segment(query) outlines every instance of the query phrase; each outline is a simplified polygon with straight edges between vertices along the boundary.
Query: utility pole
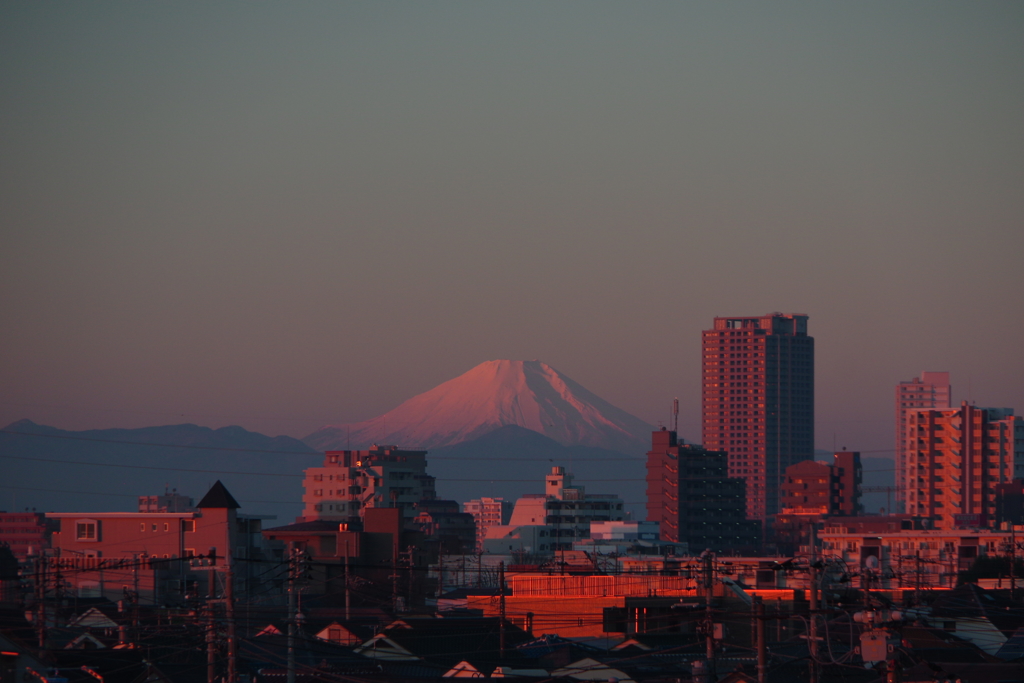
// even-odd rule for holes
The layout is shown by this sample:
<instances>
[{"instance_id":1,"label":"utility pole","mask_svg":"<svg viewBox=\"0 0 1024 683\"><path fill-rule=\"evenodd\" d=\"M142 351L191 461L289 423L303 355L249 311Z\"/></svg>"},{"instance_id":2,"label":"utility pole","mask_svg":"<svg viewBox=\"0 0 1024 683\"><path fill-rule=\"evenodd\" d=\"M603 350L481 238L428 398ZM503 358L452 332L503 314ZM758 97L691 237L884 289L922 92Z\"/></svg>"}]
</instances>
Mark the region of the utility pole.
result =
<instances>
[{"instance_id":1,"label":"utility pole","mask_svg":"<svg viewBox=\"0 0 1024 683\"><path fill-rule=\"evenodd\" d=\"M920 550L917 550L915 555L916 563L916 591L915 600L918 600L920 597L921 585L922 578L921 577L922 571L921 563Z\"/></svg>"},{"instance_id":2,"label":"utility pole","mask_svg":"<svg viewBox=\"0 0 1024 683\"><path fill-rule=\"evenodd\" d=\"M207 683L215 683L216 679L216 659L214 605L212 595L208 595L205 607L206 611L206 618L205 622L206 634L207 658ZM213 593L214 589L216 574L211 571L210 576L210 592Z\"/></svg>"},{"instance_id":3,"label":"utility pole","mask_svg":"<svg viewBox=\"0 0 1024 683\"><path fill-rule=\"evenodd\" d=\"M810 603L809 626L809 639L808 644L810 656L810 683L817 683L819 674L818 670L817 631L816 621L818 610L817 565L812 556L812 561L809 568L810 574Z\"/></svg>"},{"instance_id":4,"label":"utility pole","mask_svg":"<svg viewBox=\"0 0 1024 683\"><path fill-rule=\"evenodd\" d=\"M438 582L437 597L440 598L444 592L444 560L443 543L439 543L438 564Z\"/></svg>"},{"instance_id":5,"label":"utility pole","mask_svg":"<svg viewBox=\"0 0 1024 683\"><path fill-rule=\"evenodd\" d=\"M398 595L398 553L397 548L395 548L392 560L392 571L391 575L392 583L392 605L394 613L397 617L399 600Z\"/></svg>"},{"instance_id":6,"label":"utility pole","mask_svg":"<svg viewBox=\"0 0 1024 683\"><path fill-rule=\"evenodd\" d=\"M134 643L138 644L140 640L139 613L139 567L140 559L139 554L133 554L132 566L133 570L133 592L131 601L132 605L132 617L133 635ZM154 574L154 589L156 580Z\"/></svg>"},{"instance_id":7,"label":"utility pole","mask_svg":"<svg viewBox=\"0 0 1024 683\"><path fill-rule=\"evenodd\" d=\"M41 553L36 560L35 583L34 587L36 594L36 626L38 642L38 646L41 650L45 647L46 635L46 628L45 624L46 616L45 604L46 586L46 558Z\"/></svg>"},{"instance_id":8,"label":"utility pole","mask_svg":"<svg viewBox=\"0 0 1024 683\"><path fill-rule=\"evenodd\" d=\"M764 605L761 596L754 596L753 601L756 623L757 672L757 679L758 683L766 683L767 659L767 651L765 639L765 618Z\"/></svg>"},{"instance_id":9,"label":"utility pole","mask_svg":"<svg viewBox=\"0 0 1024 683\"><path fill-rule=\"evenodd\" d=\"M1015 533L1015 523L1011 518L1010 525L1011 534L1010 553L1010 568L1011 600L1015 599L1015 552L1016 548Z\"/></svg>"},{"instance_id":10,"label":"utility pole","mask_svg":"<svg viewBox=\"0 0 1024 683\"><path fill-rule=\"evenodd\" d=\"M504 659L505 653L505 624L506 612L504 561L499 563L499 654L501 659Z\"/></svg>"},{"instance_id":11,"label":"utility pole","mask_svg":"<svg viewBox=\"0 0 1024 683\"><path fill-rule=\"evenodd\" d=\"M288 589L287 653L287 683L295 683L296 672L295 661L295 627L296 599L295 580L297 557L295 542L291 542L289 546Z\"/></svg>"},{"instance_id":12,"label":"utility pole","mask_svg":"<svg viewBox=\"0 0 1024 683\"><path fill-rule=\"evenodd\" d=\"M349 554L349 540L345 539L345 543L344 572L345 594L345 618L347 622L351 619L350 604L350 584L349 567L350 563Z\"/></svg>"},{"instance_id":13,"label":"utility pole","mask_svg":"<svg viewBox=\"0 0 1024 683\"><path fill-rule=\"evenodd\" d=\"M714 627L712 605L712 597L714 582L713 568L714 554L706 549L703 554L704 566L705 612L707 674L709 681L715 680L714 653Z\"/></svg>"},{"instance_id":14,"label":"utility pole","mask_svg":"<svg viewBox=\"0 0 1024 683\"><path fill-rule=\"evenodd\" d=\"M406 604L406 610L411 612L413 603L414 580L413 565L413 546L408 546L406 551L407 557L408 592L408 596Z\"/></svg>"},{"instance_id":15,"label":"utility pole","mask_svg":"<svg viewBox=\"0 0 1024 683\"><path fill-rule=\"evenodd\" d=\"M225 557L225 603L227 626L228 666L226 683L237 683L237 666L236 637L234 607L234 578L232 553L228 551Z\"/></svg>"}]
</instances>

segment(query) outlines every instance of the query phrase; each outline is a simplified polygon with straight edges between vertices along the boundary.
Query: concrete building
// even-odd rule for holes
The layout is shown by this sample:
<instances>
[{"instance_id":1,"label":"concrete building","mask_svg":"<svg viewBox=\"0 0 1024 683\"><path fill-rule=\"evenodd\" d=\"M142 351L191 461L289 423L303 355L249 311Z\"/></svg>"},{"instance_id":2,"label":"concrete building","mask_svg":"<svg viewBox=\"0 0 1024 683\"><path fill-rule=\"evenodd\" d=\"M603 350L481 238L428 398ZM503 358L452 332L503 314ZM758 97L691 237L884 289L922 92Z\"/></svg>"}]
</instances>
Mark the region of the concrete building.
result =
<instances>
[{"instance_id":1,"label":"concrete building","mask_svg":"<svg viewBox=\"0 0 1024 683\"><path fill-rule=\"evenodd\" d=\"M476 549L477 531L475 521L472 515L461 511L457 501L432 499L420 501L416 506L417 514L413 521L413 526L423 533L425 543L435 547L438 551L447 554L460 554L470 552Z\"/></svg>"},{"instance_id":2,"label":"concrete building","mask_svg":"<svg viewBox=\"0 0 1024 683\"><path fill-rule=\"evenodd\" d=\"M691 552L700 552L707 548L716 551L756 551L760 547L761 525L759 521L745 519L745 483L743 479L729 476L727 454L681 443L675 432L664 429L652 433L652 448L647 455L647 521L658 523L662 542L687 543Z\"/></svg>"},{"instance_id":3,"label":"concrete building","mask_svg":"<svg viewBox=\"0 0 1024 683\"><path fill-rule=\"evenodd\" d=\"M374 445L371 449L360 451L326 451L323 467L305 469L303 502L304 506L303 516L298 521L325 520L358 524L365 508L397 508L402 510L403 518L409 523L418 514L415 505L421 501L435 499L435 478L426 474L426 451L403 450L391 445Z\"/></svg>"},{"instance_id":4,"label":"concrete building","mask_svg":"<svg viewBox=\"0 0 1024 683\"><path fill-rule=\"evenodd\" d=\"M831 517L860 515L864 512L860 501L862 477L862 470L859 452L841 451L833 455L833 464L811 461L804 461L787 467L781 493L782 511L773 517L772 523L773 539L777 551L783 554L791 555L809 551L814 539L811 529Z\"/></svg>"},{"instance_id":5,"label":"concrete building","mask_svg":"<svg viewBox=\"0 0 1024 683\"><path fill-rule=\"evenodd\" d=\"M133 512L47 513L47 518L58 521L60 529L52 534L52 556L47 559L47 570L54 579L58 573L78 597L106 597L112 600L122 599L126 590L137 594L142 602L157 604L180 604L188 594L205 595L211 576L210 566L223 568L227 554L236 559L257 561L268 557L260 532L262 521L273 517L238 515L238 502L218 480L193 512ZM252 578L262 572L255 562L240 562L236 570L236 591L239 595L256 588Z\"/></svg>"},{"instance_id":6,"label":"concrete building","mask_svg":"<svg viewBox=\"0 0 1024 683\"><path fill-rule=\"evenodd\" d=\"M974 529L941 529L923 528L907 515L877 518L841 519L829 520L820 534L823 556L840 558L857 574L860 585L876 588L954 587L957 582L957 572L968 569L979 556L1003 555L1009 551L1011 540L1024 534L1024 527L1000 530Z\"/></svg>"},{"instance_id":7,"label":"concrete building","mask_svg":"<svg viewBox=\"0 0 1024 683\"><path fill-rule=\"evenodd\" d=\"M764 520L780 510L778 492L786 467L799 461L813 459L814 437L814 339L807 334L807 315L775 313L760 317L715 317L713 328L703 331L702 437L704 448L728 453L728 474L746 481L747 498L746 515L748 519Z\"/></svg>"},{"instance_id":8,"label":"concrete building","mask_svg":"<svg viewBox=\"0 0 1024 683\"><path fill-rule=\"evenodd\" d=\"M1015 479L1008 483L996 485L996 526L1005 523L1011 523L1017 525L1024 524L1024 479Z\"/></svg>"},{"instance_id":9,"label":"concrete building","mask_svg":"<svg viewBox=\"0 0 1024 683\"><path fill-rule=\"evenodd\" d=\"M1007 408L978 408L964 402L959 409L910 409L907 415L907 438L904 467L906 482L907 512L916 516L933 518L938 529L986 526L994 522L997 510L997 486L1024 476L1024 421Z\"/></svg>"},{"instance_id":10,"label":"concrete building","mask_svg":"<svg viewBox=\"0 0 1024 683\"><path fill-rule=\"evenodd\" d=\"M139 512L145 512L149 513L158 512L191 512L196 510L193 499L178 493L176 489L169 491L165 490L164 495L139 496L138 500L139 506Z\"/></svg>"},{"instance_id":11,"label":"concrete building","mask_svg":"<svg viewBox=\"0 0 1024 683\"><path fill-rule=\"evenodd\" d=\"M509 523L513 507L512 503L501 498L493 498L485 497L478 499L474 499L463 504L463 511L473 516L476 525L477 549L483 549L483 541L488 527L505 525Z\"/></svg>"},{"instance_id":12,"label":"concrete building","mask_svg":"<svg viewBox=\"0 0 1024 683\"><path fill-rule=\"evenodd\" d=\"M400 510L395 508L366 508L360 529L350 528L348 524L324 520L300 521L286 526L264 529L262 534L268 541L283 544L287 549L284 556L293 551L312 560L310 575L304 589L310 595L327 595L342 599L343 605L346 587L354 584L346 580L346 573L365 581L383 586L389 585L395 573L395 567L405 562L406 570L410 562L422 570L426 566L423 552L409 552L424 545L422 534L409 528ZM363 605L359 591L351 591L350 602L354 605ZM425 571L418 571L417 576L425 575Z\"/></svg>"},{"instance_id":13,"label":"concrete building","mask_svg":"<svg viewBox=\"0 0 1024 683\"><path fill-rule=\"evenodd\" d=\"M600 555L618 557L637 554L664 555L670 552L676 555L688 554L688 547L682 544L671 544L660 542L658 523L646 521L615 521L613 522L595 522L591 524L590 538L574 544L574 550L583 551L591 555Z\"/></svg>"},{"instance_id":14,"label":"concrete building","mask_svg":"<svg viewBox=\"0 0 1024 683\"><path fill-rule=\"evenodd\" d=\"M906 492L908 488L908 482L904 467L908 442L907 427L907 414L910 409L948 409L951 405L951 388L948 372L922 372L920 378L916 377L909 381L901 382L896 386L895 407L895 423L896 445L895 455L896 469L896 503L898 512L906 512Z\"/></svg>"},{"instance_id":15,"label":"concrete building","mask_svg":"<svg viewBox=\"0 0 1024 683\"><path fill-rule=\"evenodd\" d=\"M793 465L787 468L781 491L783 513L818 514L829 516L855 516L863 512L860 500L862 470L859 452L842 451L834 453L832 465L808 460Z\"/></svg>"},{"instance_id":16,"label":"concrete building","mask_svg":"<svg viewBox=\"0 0 1024 683\"><path fill-rule=\"evenodd\" d=\"M39 555L46 549L50 547L50 536L56 525L52 522L48 523L43 513L31 512L0 512L0 544L7 544L17 560L24 560L29 557Z\"/></svg>"},{"instance_id":17,"label":"concrete building","mask_svg":"<svg viewBox=\"0 0 1024 683\"><path fill-rule=\"evenodd\" d=\"M487 529L483 550L488 553L501 554L517 553L550 554L559 551L571 551L575 541L589 537L591 523L624 520L623 501L616 494L587 494L584 487L572 485L573 475L560 466L554 466L545 479L545 494L528 494L517 500L508 525L492 526Z\"/></svg>"}]
</instances>

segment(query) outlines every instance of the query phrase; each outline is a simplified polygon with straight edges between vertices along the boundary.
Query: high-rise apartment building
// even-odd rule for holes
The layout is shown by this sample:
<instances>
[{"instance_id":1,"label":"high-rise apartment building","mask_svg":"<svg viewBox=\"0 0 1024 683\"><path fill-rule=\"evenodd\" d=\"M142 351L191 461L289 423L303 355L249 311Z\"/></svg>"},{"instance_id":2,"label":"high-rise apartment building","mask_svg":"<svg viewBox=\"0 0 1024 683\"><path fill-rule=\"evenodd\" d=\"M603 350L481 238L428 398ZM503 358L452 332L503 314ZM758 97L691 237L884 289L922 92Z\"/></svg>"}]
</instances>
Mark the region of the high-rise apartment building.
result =
<instances>
[{"instance_id":1,"label":"high-rise apartment building","mask_svg":"<svg viewBox=\"0 0 1024 683\"><path fill-rule=\"evenodd\" d=\"M652 448L647 454L647 521L659 523L660 540L688 544L690 553L696 554L705 549L716 551L756 552L760 549L761 523L746 518L745 489L743 481L728 475L727 454L683 443L675 432L663 429L652 433Z\"/></svg>"},{"instance_id":2,"label":"high-rise apartment building","mask_svg":"<svg viewBox=\"0 0 1024 683\"><path fill-rule=\"evenodd\" d=\"M359 451L326 451L323 466L305 469L303 501L304 505L303 520L336 520L340 522L358 522L366 508L400 508L404 521L411 521L418 513L415 505L421 501L435 499L435 478L426 474L426 451L401 450L395 446L375 445L370 449Z\"/></svg>"},{"instance_id":3,"label":"high-rise apartment building","mask_svg":"<svg viewBox=\"0 0 1024 683\"><path fill-rule=\"evenodd\" d=\"M959 409L910 409L907 414L907 438L904 468L907 485L906 496L907 512L917 516L934 518L936 528L949 529L960 526L986 526L995 519L997 511L997 487L1024 475L1024 419L1014 416L1011 408L978 408L964 402Z\"/></svg>"},{"instance_id":4,"label":"high-rise apartment building","mask_svg":"<svg viewBox=\"0 0 1024 683\"><path fill-rule=\"evenodd\" d=\"M787 467L800 461L814 458L814 339L807 334L808 315L773 313L765 316L744 318L724 317L715 318L713 328L703 332L702 439L705 448L728 453L729 476L742 478L746 482L747 500L746 514L749 519L763 520L779 511L779 487Z\"/></svg>"},{"instance_id":5,"label":"high-rise apartment building","mask_svg":"<svg viewBox=\"0 0 1024 683\"><path fill-rule=\"evenodd\" d=\"M907 411L914 409L946 409L950 407L951 389L948 372L922 372L921 377L899 383L896 388L895 415L896 449L895 453L896 471L896 491L897 511L906 513L906 493L908 489L907 476L904 467L908 442L907 427Z\"/></svg>"}]
</instances>

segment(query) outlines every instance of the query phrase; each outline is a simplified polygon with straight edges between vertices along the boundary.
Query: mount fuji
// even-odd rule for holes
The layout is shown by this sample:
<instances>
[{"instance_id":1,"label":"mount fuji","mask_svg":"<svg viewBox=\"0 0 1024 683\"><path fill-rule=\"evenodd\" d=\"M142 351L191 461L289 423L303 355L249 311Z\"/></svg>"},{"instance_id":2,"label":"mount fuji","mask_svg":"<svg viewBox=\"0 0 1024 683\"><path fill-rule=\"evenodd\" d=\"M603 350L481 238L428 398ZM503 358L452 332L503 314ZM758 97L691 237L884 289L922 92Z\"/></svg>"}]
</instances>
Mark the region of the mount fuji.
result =
<instances>
[{"instance_id":1,"label":"mount fuji","mask_svg":"<svg viewBox=\"0 0 1024 683\"><path fill-rule=\"evenodd\" d=\"M437 478L438 496L462 501L481 496L501 497L513 501L523 494L542 492L544 476L555 465L565 466L590 493L618 493L634 513L641 514L644 498L644 459L654 427L611 404L541 361L494 360L482 363L467 372L405 402L381 417L354 424L325 426L302 440L316 450L363 449L373 444L394 444L401 448L428 449L428 472Z\"/></svg>"},{"instance_id":2,"label":"mount fuji","mask_svg":"<svg viewBox=\"0 0 1024 683\"><path fill-rule=\"evenodd\" d=\"M514 426L537 432L566 447L584 446L628 453L646 452L653 426L614 406L550 366L540 361L493 360L482 363L465 373L403 403L385 415L355 424L326 426L304 438L303 443L319 450L368 448L371 444L393 444L406 448L436 449L475 440L503 427Z\"/></svg>"}]
</instances>

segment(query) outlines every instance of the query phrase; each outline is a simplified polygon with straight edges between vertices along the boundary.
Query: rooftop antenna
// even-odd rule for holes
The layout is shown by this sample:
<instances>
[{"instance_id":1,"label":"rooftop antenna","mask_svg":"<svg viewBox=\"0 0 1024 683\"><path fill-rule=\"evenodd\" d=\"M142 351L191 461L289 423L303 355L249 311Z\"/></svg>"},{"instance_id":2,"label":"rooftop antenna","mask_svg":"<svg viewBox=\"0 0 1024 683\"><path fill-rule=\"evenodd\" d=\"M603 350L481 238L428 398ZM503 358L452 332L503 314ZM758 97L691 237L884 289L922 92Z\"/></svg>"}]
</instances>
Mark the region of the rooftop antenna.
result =
<instances>
[{"instance_id":1,"label":"rooftop antenna","mask_svg":"<svg viewBox=\"0 0 1024 683\"><path fill-rule=\"evenodd\" d=\"M676 396L673 401L672 415L673 419L672 423L673 425L673 431L678 432L678 426L679 404L679 400Z\"/></svg>"}]
</instances>

